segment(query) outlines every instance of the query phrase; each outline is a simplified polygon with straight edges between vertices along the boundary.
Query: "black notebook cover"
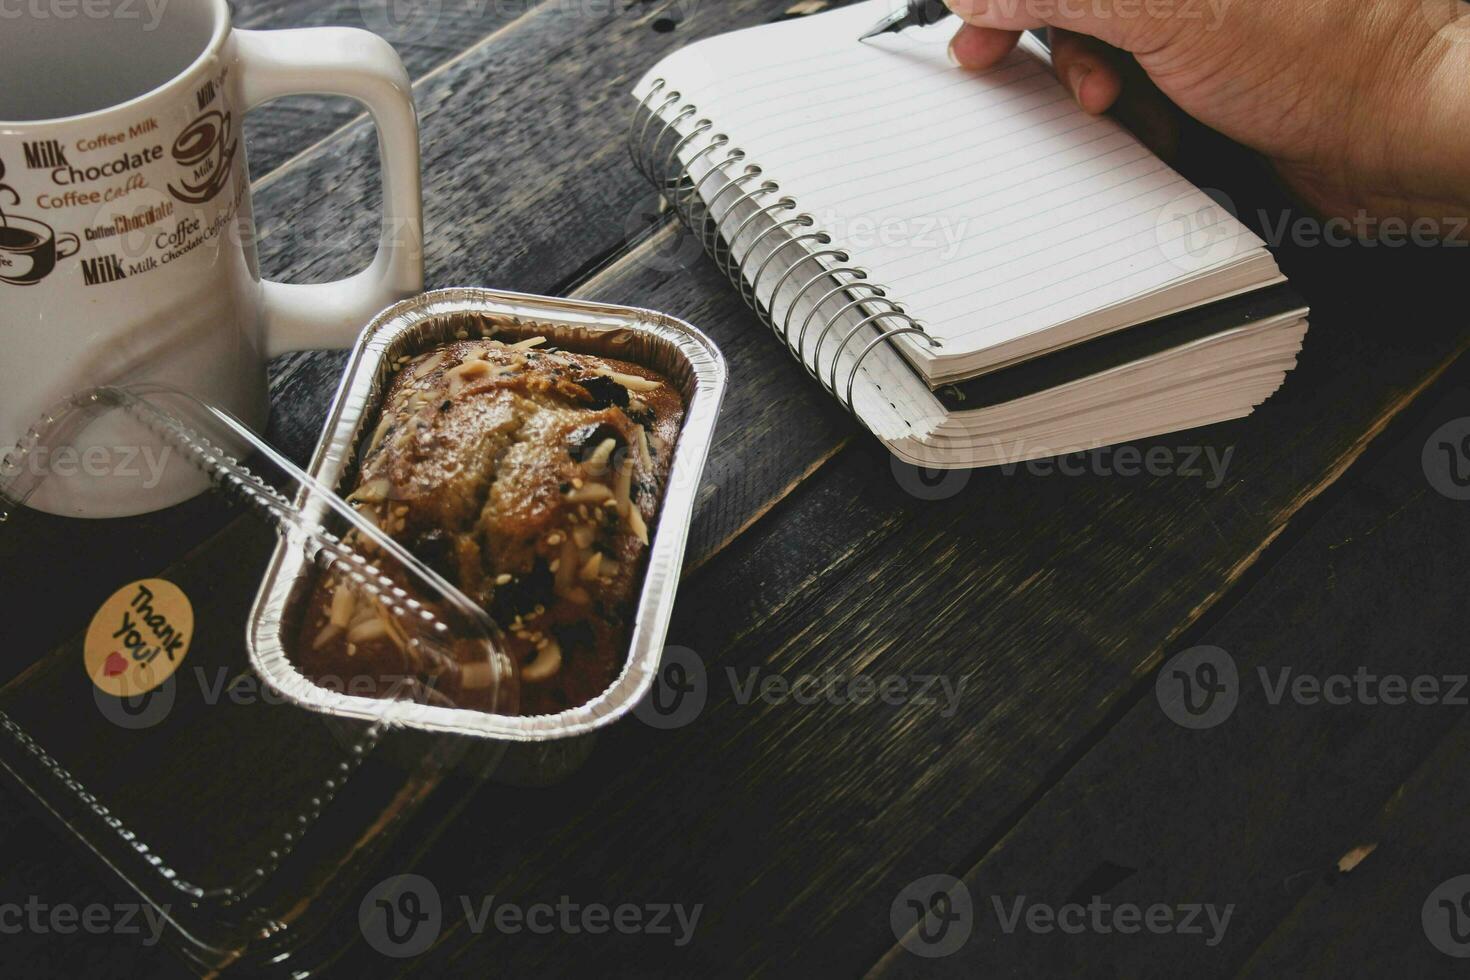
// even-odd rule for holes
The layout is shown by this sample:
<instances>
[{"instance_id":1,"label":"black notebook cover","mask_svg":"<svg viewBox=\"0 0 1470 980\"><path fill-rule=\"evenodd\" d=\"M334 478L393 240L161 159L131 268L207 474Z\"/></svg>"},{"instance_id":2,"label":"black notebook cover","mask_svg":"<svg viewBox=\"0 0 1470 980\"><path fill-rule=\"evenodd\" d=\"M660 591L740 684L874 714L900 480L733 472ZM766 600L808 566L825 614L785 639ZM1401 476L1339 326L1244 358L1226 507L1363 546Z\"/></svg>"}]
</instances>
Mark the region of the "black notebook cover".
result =
<instances>
[{"instance_id":1,"label":"black notebook cover","mask_svg":"<svg viewBox=\"0 0 1470 980\"><path fill-rule=\"evenodd\" d=\"M1304 299L1287 284L1282 283L1126 328L1010 367L940 387L934 393L949 412L990 407L1045 390L1220 333L1306 307Z\"/></svg>"}]
</instances>

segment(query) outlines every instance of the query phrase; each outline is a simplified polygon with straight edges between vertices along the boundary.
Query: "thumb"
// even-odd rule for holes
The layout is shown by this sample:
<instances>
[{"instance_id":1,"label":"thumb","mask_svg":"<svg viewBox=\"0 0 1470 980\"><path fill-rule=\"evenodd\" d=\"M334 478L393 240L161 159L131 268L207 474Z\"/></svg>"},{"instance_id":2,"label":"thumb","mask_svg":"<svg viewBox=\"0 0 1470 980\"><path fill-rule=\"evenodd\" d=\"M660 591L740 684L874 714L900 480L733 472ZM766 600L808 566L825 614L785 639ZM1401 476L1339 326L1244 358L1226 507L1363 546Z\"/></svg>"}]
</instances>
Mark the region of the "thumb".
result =
<instances>
[{"instance_id":1,"label":"thumb","mask_svg":"<svg viewBox=\"0 0 1470 980\"><path fill-rule=\"evenodd\" d=\"M1140 3L1135 0L945 0L952 11L968 23L980 27L1009 31L1029 30L1044 27L1059 28L1095 38L1115 47L1137 54L1149 53L1163 46L1173 36L1175 5Z\"/></svg>"}]
</instances>

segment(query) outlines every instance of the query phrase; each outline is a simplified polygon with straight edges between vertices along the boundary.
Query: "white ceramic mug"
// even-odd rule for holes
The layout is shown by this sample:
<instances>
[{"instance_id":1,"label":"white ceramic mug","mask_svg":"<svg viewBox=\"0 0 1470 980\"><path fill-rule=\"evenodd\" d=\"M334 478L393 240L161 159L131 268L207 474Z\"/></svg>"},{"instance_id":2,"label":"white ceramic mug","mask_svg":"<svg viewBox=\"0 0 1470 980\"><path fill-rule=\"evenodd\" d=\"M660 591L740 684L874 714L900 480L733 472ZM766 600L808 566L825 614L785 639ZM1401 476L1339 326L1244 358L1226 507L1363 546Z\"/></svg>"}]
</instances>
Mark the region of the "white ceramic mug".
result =
<instances>
[{"instance_id":1,"label":"white ceramic mug","mask_svg":"<svg viewBox=\"0 0 1470 980\"><path fill-rule=\"evenodd\" d=\"M266 360L284 350L347 347L376 311L422 289L422 231L418 136L409 78L390 45L367 31L331 28L259 32L233 29L225 0L168 0L159 6L128 0L91 0L61 17L44 3L30 4L0 23L0 453L17 442L40 412L71 393L93 385L153 381L176 385L262 429L267 417ZM241 120L250 108L282 96L307 93L348 96L366 105L378 128L385 213L377 255L365 271L337 283L298 286L261 281ZM52 513L88 517L126 516L160 509L198 494L208 482L142 430L116 418L94 424L67 458L33 459L27 464L54 469L29 505Z\"/></svg>"}]
</instances>

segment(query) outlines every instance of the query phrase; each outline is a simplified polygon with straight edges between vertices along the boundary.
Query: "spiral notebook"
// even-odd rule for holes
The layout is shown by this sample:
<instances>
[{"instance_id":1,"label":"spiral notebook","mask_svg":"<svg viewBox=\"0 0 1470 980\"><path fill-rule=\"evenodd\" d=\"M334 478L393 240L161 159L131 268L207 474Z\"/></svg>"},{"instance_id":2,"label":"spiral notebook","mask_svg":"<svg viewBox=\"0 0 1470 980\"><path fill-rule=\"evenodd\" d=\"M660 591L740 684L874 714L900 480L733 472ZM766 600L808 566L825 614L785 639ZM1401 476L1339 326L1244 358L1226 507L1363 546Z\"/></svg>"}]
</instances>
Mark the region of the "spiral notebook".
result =
<instances>
[{"instance_id":1,"label":"spiral notebook","mask_svg":"<svg viewBox=\"0 0 1470 980\"><path fill-rule=\"evenodd\" d=\"M699 41L665 59L638 82L631 140L634 159L793 356L899 457L934 468L1020 462L1248 415L1280 386L1301 348L1307 314L1259 238L1110 118L1086 115L1053 77L1046 48L1028 35L1013 54L988 71L965 71L946 57L957 20L861 42L856 39L891 7L892 0L873 1Z\"/></svg>"}]
</instances>

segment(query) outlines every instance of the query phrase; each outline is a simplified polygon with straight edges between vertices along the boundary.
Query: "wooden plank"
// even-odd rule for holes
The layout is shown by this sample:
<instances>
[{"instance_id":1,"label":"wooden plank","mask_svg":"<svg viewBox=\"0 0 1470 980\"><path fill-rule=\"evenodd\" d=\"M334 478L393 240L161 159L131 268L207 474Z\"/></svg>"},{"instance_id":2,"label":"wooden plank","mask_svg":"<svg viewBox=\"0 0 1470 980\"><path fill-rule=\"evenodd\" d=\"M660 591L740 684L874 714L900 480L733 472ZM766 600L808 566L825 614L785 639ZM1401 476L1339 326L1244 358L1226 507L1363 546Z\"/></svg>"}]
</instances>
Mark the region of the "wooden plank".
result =
<instances>
[{"instance_id":1,"label":"wooden plank","mask_svg":"<svg viewBox=\"0 0 1470 980\"><path fill-rule=\"evenodd\" d=\"M121 521L75 522L27 512L13 520L0 538L0 586L18 608L36 608L45 602L47 617L27 617L16 624L0 662L0 683L28 665L37 651L59 644L116 586L157 571L222 527L223 509L204 499L162 513ZM470 2L395 4L388 0L312 3L301 0L248 0L235 6L235 24L241 28L260 29L335 25L375 27L396 46L413 76L420 76L463 52L488 34L526 13L535 3ZM360 116L360 108L344 100L305 97L276 103L250 114L247 130L253 175L262 177L287 158ZM276 427L292 434L294 446L314 445L323 417L293 421L288 408L275 410ZM329 392L335 389L341 365L324 361L304 370L298 381ZM77 555L89 557L84 567L77 569Z\"/></svg>"},{"instance_id":2,"label":"wooden plank","mask_svg":"<svg viewBox=\"0 0 1470 980\"><path fill-rule=\"evenodd\" d=\"M613 299L667 293L693 311L689 316L699 323L706 308L736 377L768 377L778 394L759 398L754 387L746 386L733 393L722 422L717 450L701 496L699 531L691 542L691 559L696 561L721 544L708 529L734 527L739 518L730 516L731 509L746 514L762 499L759 492L779 478L773 474L789 472L791 457L776 450L781 446L803 448L812 457L817 457L854 424L823 397L764 331L746 321L737 299L713 269L701 260L684 276L668 280L656 264L635 256L594 281L589 292L616 293ZM33 860L33 848L6 848L11 875L34 882L43 869ZM82 594L71 598L75 615L51 624L80 621L97 604ZM157 551L138 555L134 561L139 577L156 572ZM31 818L12 840L19 844L42 830L41 821ZM40 527L41 521L33 522L38 545L57 529ZM55 576L66 571L71 558L58 555ZM65 855L68 865L88 867L86 857ZM238 592L238 603L248 604L249 593ZM802 418L805 424L791 429L790 418ZM54 854L42 863L57 863ZM121 531L133 527L124 521Z\"/></svg>"},{"instance_id":3,"label":"wooden plank","mask_svg":"<svg viewBox=\"0 0 1470 980\"><path fill-rule=\"evenodd\" d=\"M1470 849L1464 835L1464 815L1470 803L1470 787L1464 777L1470 758L1470 725L1461 721L1359 834L1363 843L1377 846L1350 875L1328 875L1316 880L1279 927L1245 965L1241 977L1320 976L1373 976L1454 977L1465 975L1466 883L1451 880L1470 873ZM1457 933L1447 930L1453 920Z\"/></svg>"},{"instance_id":4,"label":"wooden plank","mask_svg":"<svg viewBox=\"0 0 1470 980\"><path fill-rule=\"evenodd\" d=\"M229 860L250 860L223 840L208 844L210 835L239 820L287 821L291 817L266 805L257 812L240 808L240 798L220 800L218 794L241 794L258 802L280 800L279 775L246 767L226 781L208 781L223 753L279 737L278 752L301 750L320 758L322 741L342 752L317 722L276 713L247 733L241 729L241 712L270 712L270 706L237 707L228 701L200 704L205 687L247 670L241 642L248 606L240 601L256 587L274 538L266 528L237 521L224 533L228 548L202 549L170 568L165 575L189 594L198 617L197 643L178 675L172 726L140 731L124 731L96 710L81 662L80 633L0 692L0 706L50 751L158 855L188 878L201 867L216 868L213 855L234 854ZM0 905L45 909L34 922L29 917L0 944L0 973L44 976L189 976L160 940L134 896L78 846L76 839L6 776L0 790L5 815L0 855ZM76 916L96 905L108 910L105 920L139 932L77 930L62 935L51 924L52 909ZM171 788L138 776L138 759ZM140 576L154 576L160 568L140 565ZM135 557L141 563L157 556L143 551ZM288 828L284 824L269 832L278 835Z\"/></svg>"},{"instance_id":5,"label":"wooden plank","mask_svg":"<svg viewBox=\"0 0 1470 980\"><path fill-rule=\"evenodd\" d=\"M1024 469L976 472L950 500L916 501L896 485L887 459L866 441L844 452L684 587L670 642L696 649L718 678L700 722L670 736L627 725L609 734L588 770L552 793L495 792L482 815L516 843L515 853L466 853L462 839L430 866L457 890L529 903L580 894L588 902L632 897L706 904L698 942L687 948L578 936L472 936L462 926L417 968L468 976L492 957L509 972L564 972L594 956L612 971L756 973L819 968L847 973L867 969L889 949L888 906L903 886L926 872L966 870L1120 713L1177 640L1257 562L1265 549L1466 346L1466 327L1432 315L1459 256L1449 250L1396 253L1364 248L1289 252L1285 257L1315 306L1316 334L1288 388L1253 419L1150 441L1180 461L1194 445L1235 453L1219 487L1200 477L1039 476ZM969 684L954 719L927 708L741 705L723 673L725 667L773 669L787 678L833 670L908 677L935 674Z\"/></svg>"},{"instance_id":6,"label":"wooden plank","mask_svg":"<svg viewBox=\"0 0 1470 980\"><path fill-rule=\"evenodd\" d=\"M1433 939L1422 918L1431 896L1447 879L1470 872L1470 854L1463 831L1463 817L1470 803L1464 776L1470 752L1470 730L1463 705L1437 704L1373 709L1373 720L1390 713L1401 738L1427 744L1431 732L1448 731L1435 748L1421 751L1417 769L1404 768L1402 786L1382 786L1380 811L1336 839L1375 848L1350 875L1318 876L1241 971L1244 976L1321 975L1462 976L1465 961L1448 956L1433 941L1445 942L1446 911L1435 902ZM1464 555L1466 502L1447 499L1414 478L1414 465L1441 424L1470 416L1470 369L1457 369L1454 385L1429 407L1422 421L1402 443L1393 476L1376 472L1365 480L1365 493L1378 494L1380 519L1337 547L1392 554L1394 560L1381 560L1377 584L1364 583L1349 614L1357 624L1374 630L1354 642L1355 649L1372 652L1372 662L1402 663L1402 674L1464 677L1464 569L1456 555ZM1337 740L1367 748L1365 765L1374 776L1400 757L1401 751L1387 740L1376 739L1379 757L1370 755L1374 744L1346 723ZM1413 599L1396 603L1382 593L1386 582ZM1343 567L1338 562L1328 583L1340 592ZM1462 933L1469 924L1461 914L1457 924ZM1408 498L1403 489L1416 488L1418 495ZM1459 890L1439 898L1458 898Z\"/></svg>"},{"instance_id":7,"label":"wooden plank","mask_svg":"<svg viewBox=\"0 0 1470 980\"><path fill-rule=\"evenodd\" d=\"M873 973L877 976L1070 975L1099 970L1114 976L1233 976L1248 962L1257 976L1384 975L1390 961L1414 975L1432 975L1437 954L1417 927L1419 902L1454 869L1455 841L1377 830L1381 810L1405 811L1402 786L1464 716L1464 709L1442 704L1297 704L1289 697L1273 705L1262 672L1276 685L1282 670L1309 677L1352 676L1360 666L1378 677L1465 674L1458 637L1464 610L1462 556L1470 541L1463 502L1443 497L1426 481L1420 456L1433 431L1450 419L1470 417L1470 364L1461 361L1412 414L1333 490L1331 503L1303 516L1310 526L1273 546L1271 568L1229 598L1229 609L1176 643L1172 652L1205 644L1226 650L1241 675L1239 705L1227 719L1204 731L1179 726L1161 708L1151 676L1139 679L1126 714L1077 760L962 877L978 909L973 936L959 952L940 960L924 959L896 945ZM1201 902L1235 906L1222 940L1207 946L1207 935L1007 933L998 928L992 902L1087 903L1095 893L1110 905ZM1394 851L1390 838L1419 857L1435 857L1433 883L1409 880L1424 869ZM1361 846L1378 846L1362 869L1344 877L1338 862ZM1403 907L1384 876L1421 895ZM1428 767L1460 787L1460 768ZM1306 921L1330 919L1334 929L1305 928ZM1271 952L1254 952L1269 935Z\"/></svg>"},{"instance_id":8,"label":"wooden plank","mask_svg":"<svg viewBox=\"0 0 1470 980\"><path fill-rule=\"evenodd\" d=\"M257 30L333 26L368 29L391 42L412 78L417 79L448 62L532 9L540 0L519 0L509 3L486 0L413 0L407 3L381 0L245 0L235 4L234 22L237 27ZM245 127L251 173L259 179L363 115L362 106L348 99L305 94L277 101L249 113Z\"/></svg>"},{"instance_id":9,"label":"wooden plank","mask_svg":"<svg viewBox=\"0 0 1470 980\"><path fill-rule=\"evenodd\" d=\"M58 977L85 977L100 980L127 980L143 976L160 980L183 980L193 975L160 944L151 941L151 927L143 915L130 909L120 913L116 906L132 901L129 896L100 887L94 865L74 859L71 842L61 837L62 830L39 822L28 822L24 831L29 858L22 864L7 868L0 880L0 906L17 906L21 917L30 917L32 907L45 927L41 931L28 926L6 933L0 948L0 968L9 976ZM91 906L102 906L107 912L91 912L94 917L138 932L92 932L80 928L80 916ZM51 930L50 917L59 906L76 910L78 928L65 935ZM14 926L17 917L7 913L7 926Z\"/></svg>"},{"instance_id":10,"label":"wooden plank","mask_svg":"<svg viewBox=\"0 0 1470 980\"><path fill-rule=\"evenodd\" d=\"M480 116L500 117L497 128L528 133L534 148L501 165L503 180L536 188L538 172L553 186L580 180L585 198L633 216L631 223L610 219L584 227L575 212L547 205L557 194L546 186L481 209L475 203L481 191L445 166L427 181L430 215L477 215L461 230L461 252L445 251L437 276L439 283L484 281L481 262L497 263L529 243L496 233L497 225L537 229L546 247L527 263L537 269L537 278L495 282L506 287L548 292L615 249L629 233L645 231L658 203L623 158L620 139L630 109L625 90L652 37L666 48L680 42L679 30L660 35L649 25L667 5L654 3L617 19L593 40L577 7L535 12L420 90L421 99L447 108L425 112L425 143L486 160L498 154L464 124L477 102L458 93L498 90L503 70L534 76L536 59L579 59L579 69L554 69L540 86L511 89ZM207 503L196 503L139 521L78 523L25 514L0 535L0 564L15 601L28 608L59 590L57 615L30 620L0 666L0 676L9 676L29 662L29 652L58 642L115 586L164 565L221 526ZM703 513L695 547L729 539L827 455L852 428L836 409L797 381L793 368L742 323L722 338L743 378L780 378L779 394L760 394L748 383L730 398L728 434L749 431L757 466L731 466L728 458L704 491L717 499ZM293 173L259 194L260 211L292 227L311 228L342 207L338 191L312 197L305 188L331 186L347 157L357 169L340 192L362 203L359 217L372 218L376 160L371 128L363 124L294 167ZM320 353L283 359L276 371L269 437L299 462L305 462L316 442L346 355ZM590 285L590 294L676 309L700 320L702 295L717 286L714 273L682 247L673 252L696 269L664 298L656 295L670 264L659 256L671 230ZM749 1L696 12L682 28L707 34L776 14L780 3ZM585 90L607 104L573 132L563 132L553 119L537 122L542 99L574 101ZM276 235L266 255L305 276L315 269L330 277L350 272L350 263L323 270L295 236ZM783 412L809 420L785 446L769 445L773 438L789 441L773 420ZM290 15L286 4L256 10L259 23L279 23ZM597 162L575 159L579 138L599 148ZM291 209L272 209L288 187L304 193ZM92 560L79 576L72 556L88 553ZM592 83L599 74L613 76L606 86Z\"/></svg>"},{"instance_id":11,"label":"wooden plank","mask_svg":"<svg viewBox=\"0 0 1470 980\"><path fill-rule=\"evenodd\" d=\"M629 94L633 81L662 55L696 38L767 20L784 6L771 0L692 5L666 1L627 7L600 4L544 4L415 86L424 156L428 274L434 285L488 285L543 293L565 286L614 255L625 242L646 230L657 199L627 159L624 137L634 106ZM259 246L267 272L314 279L339 277L363 265L378 237L376 137L365 122L343 132L301 162L260 180L255 199L262 226ZM653 27L678 16L673 31Z\"/></svg>"},{"instance_id":12,"label":"wooden plank","mask_svg":"<svg viewBox=\"0 0 1470 980\"><path fill-rule=\"evenodd\" d=\"M117 583L152 573L216 528L222 515L203 501L147 520L85 525L27 515L8 528L3 545L18 560L2 564L11 569L28 567L28 574L8 583L8 596L28 608L57 595L56 582L69 581L72 587L59 593L65 607L53 606L58 615L32 625L47 628L8 650L33 650L58 643ZM730 432L765 431L768 440L781 434L776 427L782 408L811 409L792 413L808 420L800 431L814 447L805 462L795 462L772 445L757 454L758 464L748 469L730 464L739 456L724 456L705 494L714 493L716 511L729 499L736 500L705 538L716 542L733 535L836 445L836 433L851 432L851 425L837 409L798 383L789 386L797 403L779 395L757 404L746 387L748 411L734 401L731 416L742 423ZM281 374L271 434L303 459L316 440L328 395L335 387L341 364L340 355L298 359ZM750 335L744 326L726 347L737 370L761 378L764 364L780 365L778 370L795 371L764 338ZM608 270L606 282L624 283L637 300L647 302L642 290L659 279L663 264L636 258ZM615 248L624 235L646 230L644 214L656 205L648 192L631 229L612 228L592 245L599 250ZM545 262L548 273L557 267L553 259L592 266L602 251L566 252L577 245L569 244ZM713 273L700 262L695 280L681 282L685 295L714 287ZM312 392L321 408L316 415L297 411L291 392ZM41 830L39 822L25 817L12 840L29 842ZM89 553L96 579L76 577L75 554ZM17 847L5 863L21 878L36 869L13 863L30 849ZM747 17L758 7L774 12L778 5L746 3L729 12L731 17ZM627 193L645 193L635 179L622 173L613 166ZM567 237L577 243L589 238L564 214ZM606 142L613 145L621 122L608 116ZM608 89L609 100L622 109L623 88ZM600 56L609 61L622 56L607 46ZM332 201L313 202L319 213L335 206ZM629 31L623 40L643 42L642 35ZM555 95L553 86L536 89L539 96ZM574 24L562 23L559 30L575 35ZM705 17L715 31L729 25ZM69 867L83 866L83 859L68 857ZM16 671L29 662L29 655L17 658ZM543 33L557 33L557 25L542 25ZM50 563L35 561L34 555L50 555ZM522 213L520 221L535 222L536 216ZM567 280L575 278L573 265L565 270ZM759 488L772 486L776 492L759 493ZM465 198L456 207L470 207Z\"/></svg>"},{"instance_id":13,"label":"wooden plank","mask_svg":"<svg viewBox=\"0 0 1470 980\"><path fill-rule=\"evenodd\" d=\"M429 865L442 891L505 895L511 900L675 901L707 903L695 949L670 949L649 937L593 942L587 937L495 937L468 945L462 927L418 966L480 973L489 959L511 972L535 964L557 967L594 955L613 972L670 972L688 965L726 972L799 966L862 969L886 948L887 902L917 871L969 867L976 843L999 831L1152 666L1169 641L1220 596L1299 509L1361 451L1365 436L1401 409L1459 342L1458 327L1430 322L1400 296L1362 297L1361 290L1317 318L1334 330L1266 416L1201 437L1245 446L1225 487L1205 493L1197 481L977 474L957 497L934 505L905 498L868 444L846 453L691 581L672 639L698 650L717 673L710 705L695 725L675 733L655 733L630 723L609 734L587 771L553 790L489 789ZM919 704L897 709L739 705L720 668L767 666L788 675L825 668L970 677L985 688L948 720ZM1351 265L1334 272L1360 284L1396 275L1392 266ZM1390 343L1374 318L1410 326ZM729 324L748 323L729 294ZM774 961L780 950L794 950L796 963ZM1318 280L1328 300L1335 281Z\"/></svg>"},{"instance_id":14,"label":"wooden plank","mask_svg":"<svg viewBox=\"0 0 1470 980\"><path fill-rule=\"evenodd\" d=\"M558 3L536 10L417 87L425 151L428 280L431 286L480 285L543 294L568 293L666 310L706 328L726 352L736 377L721 426L721 441L694 535L692 558L696 563L763 513L856 430L839 409L802 382L798 371L749 317L728 306L729 288L682 234L666 227L620 258L622 246L662 223L657 196L628 162L623 137L634 106L627 94L637 76L664 53L699 37L776 17L786 4L760 0L694 6L671 2L625 8L591 4L579 14ZM359 125L322 148L311 160L263 181L255 199L263 220L262 265L288 279L337 277L364 262L376 235L376 149L371 129ZM340 353L312 353L282 357L274 366L272 442L300 461L313 449L345 357ZM679 17L673 31L655 30L655 23ZM513 154L496 134L516 134ZM534 77L537 85L509 85L506 80Z\"/></svg>"}]
</instances>

